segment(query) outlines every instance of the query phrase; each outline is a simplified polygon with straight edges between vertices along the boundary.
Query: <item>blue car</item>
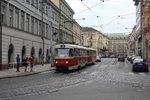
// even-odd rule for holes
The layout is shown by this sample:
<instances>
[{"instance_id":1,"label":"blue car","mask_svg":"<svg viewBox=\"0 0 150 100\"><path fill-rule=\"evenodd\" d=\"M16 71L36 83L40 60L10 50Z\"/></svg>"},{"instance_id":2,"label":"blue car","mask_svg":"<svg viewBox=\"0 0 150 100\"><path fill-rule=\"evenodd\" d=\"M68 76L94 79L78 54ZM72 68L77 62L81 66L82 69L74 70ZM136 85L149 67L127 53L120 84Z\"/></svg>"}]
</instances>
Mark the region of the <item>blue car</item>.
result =
<instances>
[{"instance_id":1,"label":"blue car","mask_svg":"<svg viewBox=\"0 0 150 100\"><path fill-rule=\"evenodd\" d=\"M133 72L138 71L144 71L148 72L149 71L147 62L145 61L147 60L139 59L134 59L133 63L132 64L132 70Z\"/></svg>"}]
</instances>

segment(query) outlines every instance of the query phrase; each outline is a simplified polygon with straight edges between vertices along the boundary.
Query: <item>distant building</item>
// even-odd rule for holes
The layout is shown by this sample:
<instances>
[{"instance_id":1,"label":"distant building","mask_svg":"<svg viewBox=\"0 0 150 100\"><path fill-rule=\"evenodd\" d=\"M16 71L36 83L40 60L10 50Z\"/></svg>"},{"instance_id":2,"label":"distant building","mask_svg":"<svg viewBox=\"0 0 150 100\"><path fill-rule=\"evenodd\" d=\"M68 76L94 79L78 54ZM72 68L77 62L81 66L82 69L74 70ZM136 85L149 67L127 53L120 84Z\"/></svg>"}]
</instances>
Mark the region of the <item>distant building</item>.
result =
<instances>
[{"instance_id":1,"label":"distant building","mask_svg":"<svg viewBox=\"0 0 150 100\"><path fill-rule=\"evenodd\" d=\"M99 31L93 28L89 27L82 27L82 33L83 41L83 45L86 46L91 47L97 49L97 55L108 55L108 37L103 34Z\"/></svg>"},{"instance_id":2,"label":"distant building","mask_svg":"<svg viewBox=\"0 0 150 100\"><path fill-rule=\"evenodd\" d=\"M125 35L121 33L113 33L115 34L111 33L113 34L106 34L104 35L108 36L109 40L108 45L110 55L113 54L114 55L118 55L116 56L121 55L125 55L123 56L127 55L127 36L129 35Z\"/></svg>"}]
</instances>

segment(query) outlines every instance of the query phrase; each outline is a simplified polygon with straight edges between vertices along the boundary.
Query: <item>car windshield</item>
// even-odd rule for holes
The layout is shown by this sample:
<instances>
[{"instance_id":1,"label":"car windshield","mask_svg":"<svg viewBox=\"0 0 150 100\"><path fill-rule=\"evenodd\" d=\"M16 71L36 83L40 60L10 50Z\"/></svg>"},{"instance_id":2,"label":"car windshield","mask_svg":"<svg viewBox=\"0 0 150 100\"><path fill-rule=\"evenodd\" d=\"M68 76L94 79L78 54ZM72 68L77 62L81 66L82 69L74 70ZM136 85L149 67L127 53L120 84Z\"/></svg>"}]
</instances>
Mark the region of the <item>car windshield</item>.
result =
<instances>
[{"instance_id":1,"label":"car windshield","mask_svg":"<svg viewBox=\"0 0 150 100\"><path fill-rule=\"evenodd\" d=\"M69 55L69 49L56 49L55 56L62 57L68 57Z\"/></svg>"},{"instance_id":2,"label":"car windshield","mask_svg":"<svg viewBox=\"0 0 150 100\"><path fill-rule=\"evenodd\" d=\"M65 48L66 49L62 48L64 49L60 48L62 49L58 48L60 49L55 49L55 56L60 57L68 57L73 56L73 49Z\"/></svg>"}]
</instances>

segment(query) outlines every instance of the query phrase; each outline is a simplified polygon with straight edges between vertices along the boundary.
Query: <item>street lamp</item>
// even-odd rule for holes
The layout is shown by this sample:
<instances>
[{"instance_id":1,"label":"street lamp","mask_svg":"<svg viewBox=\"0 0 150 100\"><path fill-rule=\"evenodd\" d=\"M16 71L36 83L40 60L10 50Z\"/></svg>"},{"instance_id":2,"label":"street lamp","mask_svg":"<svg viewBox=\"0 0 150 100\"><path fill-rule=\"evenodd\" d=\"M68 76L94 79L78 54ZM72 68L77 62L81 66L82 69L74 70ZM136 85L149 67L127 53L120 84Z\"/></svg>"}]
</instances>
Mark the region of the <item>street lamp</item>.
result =
<instances>
[{"instance_id":1,"label":"street lamp","mask_svg":"<svg viewBox=\"0 0 150 100\"><path fill-rule=\"evenodd\" d=\"M42 27L42 35L41 33L42 36L41 37L43 45L42 60L42 67L44 64L44 36L43 23L43 12L44 14L43 9L44 11L43 6L44 6L43 3L44 5L44 0L41 1L43 2L39 2L42 4L41 7L42 5L41 14Z\"/></svg>"}]
</instances>

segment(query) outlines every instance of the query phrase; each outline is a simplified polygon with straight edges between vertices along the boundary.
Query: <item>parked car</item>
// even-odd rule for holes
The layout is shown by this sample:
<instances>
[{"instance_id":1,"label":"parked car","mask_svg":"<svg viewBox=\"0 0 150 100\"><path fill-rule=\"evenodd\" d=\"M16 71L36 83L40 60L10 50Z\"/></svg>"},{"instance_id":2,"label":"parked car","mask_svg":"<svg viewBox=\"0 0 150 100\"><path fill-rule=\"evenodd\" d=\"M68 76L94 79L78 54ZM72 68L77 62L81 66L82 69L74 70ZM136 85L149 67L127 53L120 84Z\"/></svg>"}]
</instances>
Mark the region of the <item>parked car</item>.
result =
<instances>
[{"instance_id":1,"label":"parked car","mask_svg":"<svg viewBox=\"0 0 150 100\"><path fill-rule=\"evenodd\" d=\"M135 59L134 60L132 64L132 69L133 73L135 71L144 71L148 72L149 71L148 66L148 65L147 61L142 59L137 58Z\"/></svg>"},{"instance_id":2,"label":"parked car","mask_svg":"<svg viewBox=\"0 0 150 100\"><path fill-rule=\"evenodd\" d=\"M130 62L133 63L134 59L141 59L141 56L133 56L130 58Z\"/></svg>"},{"instance_id":3,"label":"parked car","mask_svg":"<svg viewBox=\"0 0 150 100\"><path fill-rule=\"evenodd\" d=\"M127 56L127 60L130 61L132 56Z\"/></svg>"},{"instance_id":4,"label":"parked car","mask_svg":"<svg viewBox=\"0 0 150 100\"><path fill-rule=\"evenodd\" d=\"M115 55L111 55L108 57L112 58L116 58L116 56Z\"/></svg>"},{"instance_id":5,"label":"parked car","mask_svg":"<svg viewBox=\"0 0 150 100\"><path fill-rule=\"evenodd\" d=\"M101 62L101 57L100 56L96 56L96 62Z\"/></svg>"},{"instance_id":6,"label":"parked car","mask_svg":"<svg viewBox=\"0 0 150 100\"><path fill-rule=\"evenodd\" d=\"M123 56L118 56L118 61L123 61L124 62L125 61L125 57Z\"/></svg>"}]
</instances>

